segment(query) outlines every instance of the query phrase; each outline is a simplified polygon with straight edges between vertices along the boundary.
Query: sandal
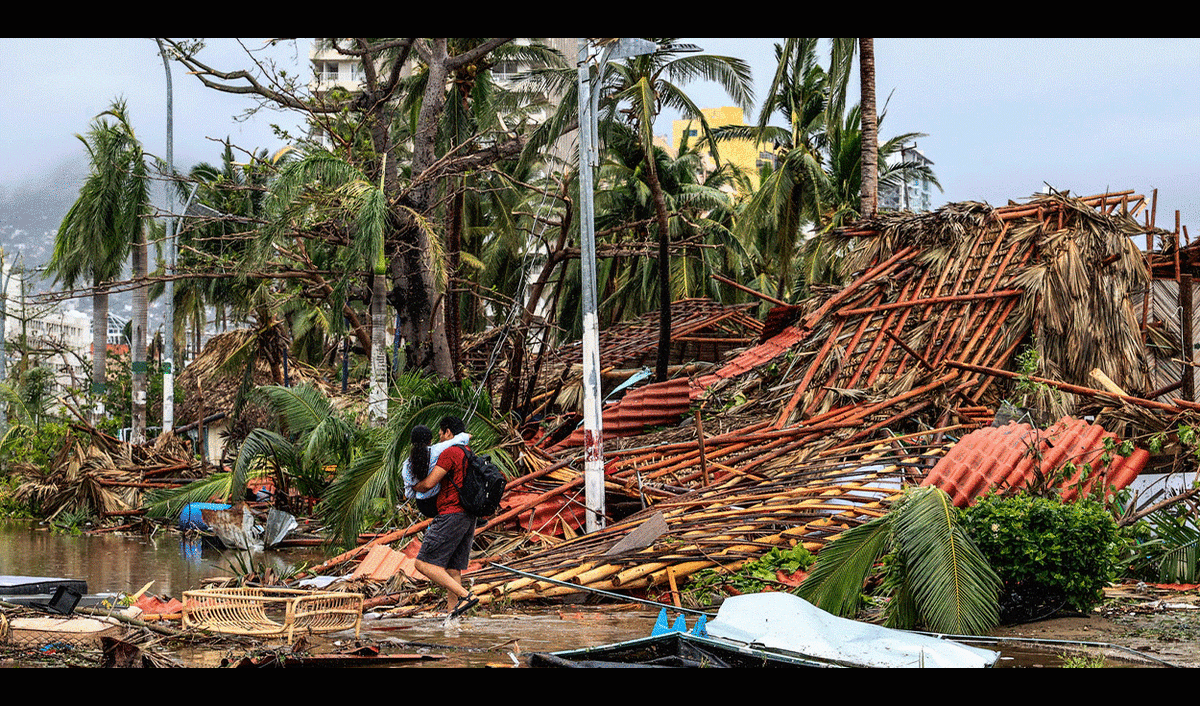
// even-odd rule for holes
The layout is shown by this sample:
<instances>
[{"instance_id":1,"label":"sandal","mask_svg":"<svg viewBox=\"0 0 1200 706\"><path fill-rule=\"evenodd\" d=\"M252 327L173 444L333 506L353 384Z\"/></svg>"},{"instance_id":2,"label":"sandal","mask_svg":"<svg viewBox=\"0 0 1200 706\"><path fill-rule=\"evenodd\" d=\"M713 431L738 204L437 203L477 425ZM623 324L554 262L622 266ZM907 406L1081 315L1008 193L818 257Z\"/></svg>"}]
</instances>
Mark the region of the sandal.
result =
<instances>
[{"instance_id":1,"label":"sandal","mask_svg":"<svg viewBox=\"0 0 1200 706\"><path fill-rule=\"evenodd\" d=\"M479 604L479 598L472 593L468 593L466 597L460 599L454 610L450 612L449 619L453 619L459 617Z\"/></svg>"}]
</instances>

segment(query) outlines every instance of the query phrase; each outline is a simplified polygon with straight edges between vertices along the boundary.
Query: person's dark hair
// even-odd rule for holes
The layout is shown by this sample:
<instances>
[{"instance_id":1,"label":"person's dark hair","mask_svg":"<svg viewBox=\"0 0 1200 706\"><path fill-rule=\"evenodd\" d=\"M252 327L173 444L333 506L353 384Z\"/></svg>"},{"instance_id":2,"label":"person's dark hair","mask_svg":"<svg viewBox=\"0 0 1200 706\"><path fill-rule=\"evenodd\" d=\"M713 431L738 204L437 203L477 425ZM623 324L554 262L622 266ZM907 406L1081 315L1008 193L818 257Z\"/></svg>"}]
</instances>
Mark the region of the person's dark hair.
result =
<instances>
[{"instance_id":1,"label":"person's dark hair","mask_svg":"<svg viewBox=\"0 0 1200 706\"><path fill-rule=\"evenodd\" d=\"M440 429L450 431L456 435L463 433L465 430L465 425L461 418L454 416L445 416L440 423Z\"/></svg>"},{"instance_id":2,"label":"person's dark hair","mask_svg":"<svg viewBox=\"0 0 1200 706\"><path fill-rule=\"evenodd\" d=\"M410 454L409 458L410 468L415 478L419 481L424 480L428 474L430 457L429 445L432 439L432 432L427 426L417 425L412 430L410 437Z\"/></svg>"}]
</instances>

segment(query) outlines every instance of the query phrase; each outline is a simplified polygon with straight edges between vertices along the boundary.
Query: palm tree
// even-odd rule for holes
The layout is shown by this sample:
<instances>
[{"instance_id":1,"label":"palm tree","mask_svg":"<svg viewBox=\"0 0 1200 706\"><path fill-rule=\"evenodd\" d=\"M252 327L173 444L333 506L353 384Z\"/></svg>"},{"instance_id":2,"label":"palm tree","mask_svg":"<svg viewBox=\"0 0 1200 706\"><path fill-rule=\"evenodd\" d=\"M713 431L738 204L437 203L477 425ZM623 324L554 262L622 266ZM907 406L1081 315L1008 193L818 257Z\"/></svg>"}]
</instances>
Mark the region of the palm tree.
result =
<instances>
[{"instance_id":1,"label":"palm tree","mask_svg":"<svg viewBox=\"0 0 1200 706\"><path fill-rule=\"evenodd\" d=\"M298 216L310 221L330 219L344 222L348 233L348 246L342 249L342 266L347 273L370 270L371 314L369 411L372 424L378 426L387 420L386 327L387 262L384 247L384 236L389 218L389 204L381 183L373 183L356 167L344 159L328 151L316 151L285 167L272 187L269 202L273 223L263 231L265 241L294 227ZM324 195L315 199L309 189L319 185ZM257 247L264 253L268 250L264 241Z\"/></svg>"},{"instance_id":2,"label":"palm tree","mask_svg":"<svg viewBox=\"0 0 1200 706\"><path fill-rule=\"evenodd\" d=\"M740 265L748 256L731 230L732 205L730 194L737 175L727 163L708 173L702 165L703 154L684 136L675 159L656 146L653 153L660 188L669 213L668 228L672 242L690 244L683 257L671 257L669 282L671 286L669 301L684 297L719 296L716 283L709 275L717 271L740 279ZM597 229L608 234L605 245L639 249L648 241L649 224L658 218L638 136L628 126L611 126L597 193ZM611 323L654 309L658 283L655 264L643 257L616 255L602 259L598 281L604 298L602 307ZM560 314L560 321L579 320L576 313Z\"/></svg>"},{"instance_id":3,"label":"palm tree","mask_svg":"<svg viewBox=\"0 0 1200 706\"><path fill-rule=\"evenodd\" d=\"M875 66L873 38L859 38L860 66L862 153L862 165L861 214L865 219L874 216L876 210L877 190L877 161L878 127L875 96Z\"/></svg>"},{"instance_id":4,"label":"palm tree","mask_svg":"<svg viewBox=\"0 0 1200 706\"><path fill-rule=\"evenodd\" d=\"M719 161L718 148L711 128L703 114L678 84L698 78L718 82L739 107L749 108L754 99L749 67L744 61L731 57L691 53L697 48L680 42L678 38L650 38L659 46L655 52L632 57L603 67L601 99L608 123L614 122L619 111L638 136L646 169L645 176L653 200L658 230L658 299L660 314L660 333L656 380L666 380L670 349L670 306L669 219L665 197L658 175L653 143L653 123L662 106L680 110L684 117L698 122L715 160Z\"/></svg>"},{"instance_id":5,"label":"palm tree","mask_svg":"<svg viewBox=\"0 0 1200 706\"><path fill-rule=\"evenodd\" d=\"M828 173L827 190L822 217L823 230L828 231L865 216L861 212L863 140L859 107L853 105L839 122L831 124L828 136ZM941 189L934 173L923 160L893 160L898 153L902 156L904 145L926 135L914 132L895 136L876 147L876 171L879 183L898 185L907 180L924 179ZM886 115L881 115L877 123L881 126Z\"/></svg>"},{"instance_id":6,"label":"palm tree","mask_svg":"<svg viewBox=\"0 0 1200 706\"><path fill-rule=\"evenodd\" d=\"M785 300L804 288L793 288L794 261L805 230L819 228L828 189L827 154L831 121L840 121L845 101L845 90L853 55L853 43L845 38L832 39L828 71L821 66L817 57L819 38L790 38L776 47L777 69L756 126L732 127L717 130L718 139L749 139L774 147L778 162L762 175L761 184L739 214L737 230L743 242L760 242L758 250L775 275L775 298ZM769 124L772 120L782 122L787 128Z\"/></svg>"},{"instance_id":7,"label":"palm tree","mask_svg":"<svg viewBox=\"0 0 1200 706\"><path fill-rule=\"evenodd\" d=\"M890 552L893 560L886 562L885 588L893 594L885 612L888 627L912 628L921 622L933 631L954 634L985 634L998 624L998 604L1001 581L958 521L958 512L945 492L935 487L911 488L888 514L843 532L820 552L816 566L796 593L824 610L840 616L852 615L860 605L863 583L876 563Z\"/></svg>"},{"instance_id":8,"label":"palm tree","mask_svg":"<svg viewBox=\"0 0 1200 706\"><path fill-rule=\"evenodd\" d=\"M149 211L149 193L145 159L130 126L124 103L117 101L94 121L86 137L79 136L89 153L91 165L89 174L80 190L79 197L66 214L56 236L54 248L48 267L56 282L72 288L87 281L93 292L93 372L92 393L99 399L104 393L108 310L108 284L119 277L125 260L134 244L143 244L142 221ZM98 419L103 413L103 405L99 402L95 414ZM113 118L115 122L105 120L105 116Z\"/></svg>"}]
</instances>

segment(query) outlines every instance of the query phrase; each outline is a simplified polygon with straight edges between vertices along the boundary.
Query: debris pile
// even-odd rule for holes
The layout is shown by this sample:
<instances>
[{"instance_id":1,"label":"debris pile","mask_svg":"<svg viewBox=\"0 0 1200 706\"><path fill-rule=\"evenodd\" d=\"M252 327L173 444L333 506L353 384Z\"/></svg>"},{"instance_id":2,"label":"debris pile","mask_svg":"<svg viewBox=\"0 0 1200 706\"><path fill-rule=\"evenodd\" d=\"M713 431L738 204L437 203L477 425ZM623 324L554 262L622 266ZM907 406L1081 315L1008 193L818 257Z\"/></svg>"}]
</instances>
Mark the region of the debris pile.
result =
<instances>
[{"instance_id":1,"label":"debris pile","mask_svg":"<svg viewBox=\"0 0 1200 706\"><path fill-rule=\"evenodd\" d=\"M692 377L648 385L605 408L603 428L620 430L677 424L673 429L624 439L620 449L606 451L606 481L610 506L633 503L646 509L615 519L604 531L567 540L534 554L504 560L513 568L555 580L542 582L490 568L472 574L476 593L517 600L566 594L588 587L609 590L675 590L684 578L704 568L733 569L773 547L801 543L815 550L842 531L884 512L903 483L919 484L966 433L990 423L1015 389L1006 380L1023 350L1033 364L1023 379L1055 382L1033 385L1024 402L1047 407L1047 423L1084 409L1126 436L1164 431L1169 420L1194 409L1186 400L1159 402L1142 398L1153 385L1135 305L1150 283L1146 259L1129 238L1149 230L1133 220L1145 199L1127 192L1080 199L1054 193L1027 204L994 209L982 204L955 204L928 214L887 214L837 234L857 272L846 287L773 312L761 342ZM1109 470L1090 463L1105 450L1101 433L1080 441L1070 455L1081 473L1069 481L1087 486ZM613 552L620 540L651 521L662 530L639 545ZM1121 461L1128 473L1102 481L1119 488L1148 461L1143 451ZM577 438L568 437L552 449L562 458L575 458ZM575 502L582 503L581 485L570 481ZM1005 485L1000 475L983 483Z\"/></svg>"},{"instance_id":2,"label":"debris pile","mask_svg":"<svg viewBox=\"0 0 1200 706\"><path fill-rule=\"evenodd\" d=\"M178 488L206 475L212 470L193 455L181 439L172 434L161 435L150 444L131 445L89 426L73 424L65 442L51 463L48 472L28 464L16 464L13 471L22 480L14 492L15 499L40 507L50 520L64 513L96 513L101 519L115 516L130 517L141 515L143 493L148 490ZM104 530L127 529L128 524Z\"/></svg>"}]
</instances>

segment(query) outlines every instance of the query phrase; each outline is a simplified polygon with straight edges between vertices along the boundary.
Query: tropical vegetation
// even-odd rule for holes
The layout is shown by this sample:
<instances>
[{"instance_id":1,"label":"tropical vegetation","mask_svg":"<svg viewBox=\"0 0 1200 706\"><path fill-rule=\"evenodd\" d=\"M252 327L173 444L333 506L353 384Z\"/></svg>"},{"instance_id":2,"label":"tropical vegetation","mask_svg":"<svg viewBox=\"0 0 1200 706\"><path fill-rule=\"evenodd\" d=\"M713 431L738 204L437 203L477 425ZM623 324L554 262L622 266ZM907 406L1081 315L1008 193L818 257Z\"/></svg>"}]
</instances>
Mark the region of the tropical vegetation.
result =
<instances>
[{"instance_id":1,"label":"tropical vegetation","mask_svg":"<svg viewBox=\"0 0 1200 706\"><path fill-rule=\"evenodd\" d=\"M998 624L1001 580L960 522L958 512L945 492L935 487L911 488L886 515L845 531L821 551L815 567L796 593L829 613L842 616L854 615L862 605L864 583L883 559L881 592L888 598L884 613L887 626L911 629L921 625L938 632L954 634L985 634Z\"/></svg>"},{"instance_id":2,"label":"tropical vegetation","mask_svg":"<svg viewBox=\"0 0 1200 706\"><path fill-rule=\"evenodd\" d=\"M574 60L541 41L504 38L335 38L322 44L358 61L361 91L313 88L296 76L276 75L271 81L208 64L197 41L163 40L170 58L211 89L253 96L267 105L303 112L313 131L275 154L223 143L215 160L172 175L182 205L177 272L175 350L198 353L202 330L246 326L255 333L234 367L248 375L256 359L269 362L276 382L257 397L281 421L277 427L238 431L235 469L158 506L217 490L228 497L253 473L273 473L277 484L319 501L336 534L347 542L369 521L396 519L396 469L424 399L456 400L484 447L503 445L508 420L530 413L527 352L578 336L578 164L573 153L553 147L578 121ZM651 52L595 66L603 147L596 194L602 317L609 324L658 309L661 336L670 336L669 301L698 295L743 302L749 295L716 284L713 272L784 298L797 298L810 282L836 280L836 253L822 252L811 237L854 218L857 193L858 112L846 108L845 85L854 43L835 40L828 68L818 61L817 39L790 39L778 48L780 66L752 137L778 146L779 165L763 174L760 188L720 156L729 128L710 124L686 90L698 82L714 82L743 110L754 107L748 66L738 58L705 54L677 38L656 38ZM147 185L152 165L135 136L120 102L99 117L84 140L93 170L61 227L50 269L61 285L93 289L97 321L104 322L105 298L135 246L151 241ZM293 361L327 371L346 388L365 385L368 413L331 407L314 390L286 388L283 371ZM500 331L490 358L507 357L508 373L494 411L485 383L471 379L462 351L469 336ZM674 109L700 126L697 135L667 149L653 142L654 120L663 109ZM100 390L106 346L98 342L96 389ZM881 145L880 168L891 168L889 146L910 136ZM249 389L238 394L237 414Z\"/></svg>"},{"instance_id":3,"label":"tropical vegetation","mask_svg":"<svg viewBox=\"0 0 1200 706\"><path fill-rule=\"evenodd\" d=\"M1004 583L1003 603L1008 612L1028 611L1039 607L1050 613L1062 609L1087 613L1103 599L1103 588L1117 576L1123 551L1116 522L1108 509L1098 502L1086 499L1070 502L1023 493L1008 497L993 495L985 496L963 514L964 527Z\"/></svg>"}]
</instances>

